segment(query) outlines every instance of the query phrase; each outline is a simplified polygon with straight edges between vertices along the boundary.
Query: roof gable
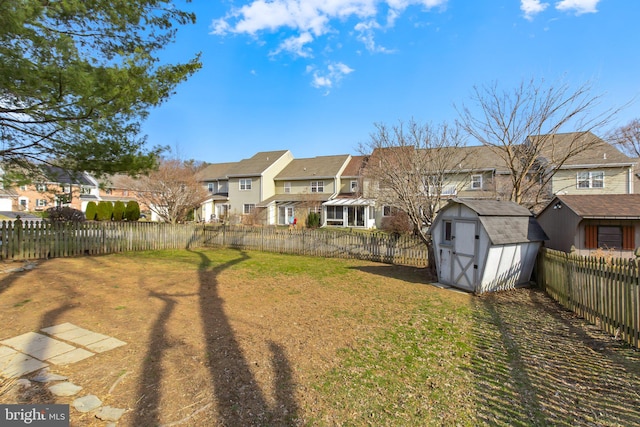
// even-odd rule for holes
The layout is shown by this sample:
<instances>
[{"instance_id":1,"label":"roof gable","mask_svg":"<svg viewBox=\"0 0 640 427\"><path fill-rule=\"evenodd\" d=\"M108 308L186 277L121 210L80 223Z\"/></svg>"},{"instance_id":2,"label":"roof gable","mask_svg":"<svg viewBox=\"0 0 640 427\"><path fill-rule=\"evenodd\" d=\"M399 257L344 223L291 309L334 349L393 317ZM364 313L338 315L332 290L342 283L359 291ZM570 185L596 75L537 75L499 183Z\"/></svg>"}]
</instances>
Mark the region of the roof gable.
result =
<instances>
[{"instance_id":1,"label":"roof gable","mask_svg":"<svg viewBox=\"0 0 640 427\"><path fill-rule=\"evenodd\" d=\"M272 165L283 156L289 152L289 150L278 150L280 151L259 152L250 158L248 159L244 159L237 163L233 169L227 172L229 177L233 176L237 177L246 176L260 176Z\"/></svg>"}]
</instances>

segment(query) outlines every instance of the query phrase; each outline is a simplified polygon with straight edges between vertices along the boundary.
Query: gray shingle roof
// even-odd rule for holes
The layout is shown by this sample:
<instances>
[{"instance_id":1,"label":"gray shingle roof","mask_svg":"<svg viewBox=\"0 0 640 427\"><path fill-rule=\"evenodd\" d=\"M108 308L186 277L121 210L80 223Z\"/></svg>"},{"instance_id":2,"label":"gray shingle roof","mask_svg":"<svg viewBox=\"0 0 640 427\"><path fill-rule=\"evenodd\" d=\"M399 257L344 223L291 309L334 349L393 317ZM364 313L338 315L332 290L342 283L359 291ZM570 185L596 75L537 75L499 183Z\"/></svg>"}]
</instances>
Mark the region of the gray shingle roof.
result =
<instances>
[{"instance_id":1,"label":"gray shingle roof","mask_svg":"<svg viewBox=\"0 0 640 427\"><path fill-rule=\"evenodd\" d=\"M529 210L513 202L482 199L467 199L458 198L450 200L449 204L461 204L466 206L477 213L480 221L487 233L493 245L512 244L526 242L535 242L548 240L548 238Z\"/></svg>"},{"instance_id":2,"label":"gray shingle roof","mask_svg":"<svg viewBox=\"0 0 640 427\"><path fill-rule=\"evenodd\" d=\"M281 150L279 151L260 152L248 159L244 159L239 162L230 170L226 173L229 177L233 176L237 177L246 176L259 176L276 161L287 153L289 150Z\"/></svg>"},{"instance_id":3,"label":"gray shingle roof","mask_svg":"<svg viewBox=\"0 0 640 427\"><path fill-rule=\"evenodd\" d=\"M275 180L290 180L316 178L331 178L336 177L349 159L350 155L319 156L311 158L295 159L290 162L275 178Z\"/></svg>"},{"instance_id":4,"label":"gray shingle roof","mask_svg":"<svg viewBox=\"0 0 640 427\"><path fill-rule=\"evenodd\" d=\"M640 194L617 194L613 195L558 195L545 209L552 205L556 204L558 200L577 215L584 218L640 218Z\"/></svg>"},{"instance_id":5,"label":"gray shingle roof","mask_svg":"<svg viewBox=\"0 0 640 427\"><path fill-rule=\"evenodd\" d=\"M630 158L621 152L614 146L606 142L597 136L590 132L572 132L568 133L561 133L553 135L535 135L527 137L527 142L538 143L541 138L550 138L550 141L545 142L546 147L542 152L543 157L549 162L553 162L564 157L569 152L575 152L565 163L562 168L573 167L584 165L596 165L631 164L635 163L634 159Z\"/></svg>"},{"instance_id":6,"label":"gray shingle roof","mask_svg":"<svg viewBox=\"0 0 640 427\"><path fill-rule=\"evenodd\" d=\"M223 163L210 164L205 167L201 170L196 173L196 179L199 181L210 181L221 180L227 179L227 173L233 171L238 162L229 162Z\"/></svg>"}]
</instances>

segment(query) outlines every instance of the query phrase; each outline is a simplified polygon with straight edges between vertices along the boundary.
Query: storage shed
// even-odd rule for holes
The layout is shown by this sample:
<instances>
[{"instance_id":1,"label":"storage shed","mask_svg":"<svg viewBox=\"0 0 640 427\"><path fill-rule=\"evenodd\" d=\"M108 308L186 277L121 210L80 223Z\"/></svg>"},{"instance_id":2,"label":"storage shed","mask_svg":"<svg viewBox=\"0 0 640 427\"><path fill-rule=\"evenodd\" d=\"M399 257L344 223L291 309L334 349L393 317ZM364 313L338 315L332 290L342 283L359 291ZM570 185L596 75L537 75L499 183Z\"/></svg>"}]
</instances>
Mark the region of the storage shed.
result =
<instances>
[{"instance_id":1,"label":"storage shed","mask_svg":"<svg viewBox=\"0 0 640 427\"><path fill-rule=\"evenodd\" d=\"M510 289L528 284L539 248L547 236L529 211L517 203L483 199L463 199L455 198L440 210L432 225L431 230L436 266L440 283L464 289L478 294L486 292Z\"/></svg>"}]
</instances>

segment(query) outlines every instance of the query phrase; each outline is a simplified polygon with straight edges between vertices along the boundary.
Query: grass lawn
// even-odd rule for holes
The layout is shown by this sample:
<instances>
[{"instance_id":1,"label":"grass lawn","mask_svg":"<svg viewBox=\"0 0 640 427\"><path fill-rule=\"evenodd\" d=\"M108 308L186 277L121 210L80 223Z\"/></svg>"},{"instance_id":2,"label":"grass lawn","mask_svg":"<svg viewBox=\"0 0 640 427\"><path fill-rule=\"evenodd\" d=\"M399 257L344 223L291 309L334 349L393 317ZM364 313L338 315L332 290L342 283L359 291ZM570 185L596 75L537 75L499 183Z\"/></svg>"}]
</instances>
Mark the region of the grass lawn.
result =
<instances>
[{"instance_id":1,"label":"grass lawn","mask_svg":"<svg viewBox=\"0 0 640 427\"><path fill-rule=\"evenodd\" d=\"M1 274L0 283L0 340L45 327L67 322L127 341L126 345L70 365L51 367L110 406L128 409L118 425L182 425L189 426L242 425L375 426L474 425L535 426L553 425L616 426L640 425L640 355L561 309L538 290L526 289L477 297L432 286L426 270L368 262L222 250L162 251L42 261L31 271ZM69 403L73 398L54 397L41 385L23 391L15 387L0 393L0 403L37 402ZM71 408L72 426L101 426L105 423Z\"/></svg>"}]
</instances>

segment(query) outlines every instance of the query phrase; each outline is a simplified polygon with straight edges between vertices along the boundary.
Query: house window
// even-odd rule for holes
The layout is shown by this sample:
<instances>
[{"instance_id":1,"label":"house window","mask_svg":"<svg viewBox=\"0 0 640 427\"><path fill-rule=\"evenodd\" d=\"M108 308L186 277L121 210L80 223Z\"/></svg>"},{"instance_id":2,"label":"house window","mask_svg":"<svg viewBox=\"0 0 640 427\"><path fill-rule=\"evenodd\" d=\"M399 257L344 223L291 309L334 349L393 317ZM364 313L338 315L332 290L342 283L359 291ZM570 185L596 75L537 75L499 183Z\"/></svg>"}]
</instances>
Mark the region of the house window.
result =
<instances>
[{"instance_id":1,"label":"house window","mask_svg":"<svg viewBox=\"0 0 640 427\"><path fill-rule=\"evenodd\" d=\"M106 194L108 195L112 195L113 192L111 188L107 188L105 191Z\"/></svg>"},{"instance_id":2,"label":"house window","mask_svg":"<svg viewBox=\"0 0 640 427\"><path fill-rule=\"evenodd\" d=\"M342 220L343 218L344 210L342 206L327 206L327 220Z\"/></svg>"},{"instance_id":3,"label":"house window","mask_svg":"<svg viewBox=\"0 0 640 427\"><path fill-rule=\"evenodd\" d=\"M250 214L254 212L255 210L255 204L244 204L243 207L243 213L246 214Z\"/></svg>"},{"instance_id":4,"label":"house window","mask_svg":"<svg viewBox=\"0 0 640 427\"><path fill-rule=\"evenodd\" d=\"M324 191L324 182L322 181L311 181L311 192L314 193L323 193Z\"/></svg>"},{"instance_id":5,"label":"house window","mask_svg":"<svg viewBox=\"0 0 640 427\"><path fill-rule=\"evenodd\" d=\"M18 188L22 191L26 191L27 190L27 186L26 185L22 185Z\"/></svg>"},{"instance_id":6,"label":"house window","mask_svg":"<svg viewBox=\"0 0 640 427\"><path fill-rule=\"evenodd\" d=\"M351 192L357 192L358 190L358 182L355 180L351 180L350 183L350 188Z\"/></svg>"},{"instance_id":7,"label":"house window","mask_svg":"<svg viewBox=\"0 0 640 427\"><path fill-rule=\"evenodd\" d=\"M71 186L69 185L64 185L62 188L62 192L65 193L70 193L71 191Z\"/></svg>"},{"instance_id":8,"label":"house window","mask_svg":"<svg viewBox=\"0 0 640 427\"><path fill-rule=\"evenodd\" d=\"M209 183L207 184L208 192L211 193L215 193L215 183Z\"/></svg>"},{"instance_id":9,"label":"house window","mask_svg":"<svg viewBox=\"0 0 640 427\"><path fill-rule=\"evenodd\" d=\"M585 189L592 188L604 188L604 171L597 171L593 172L577 172L577 188L581 188Z\"/></svg>"},{"instance_id":10,"label":"house window","mask_svg":"<svg viewBox=\"0 0 640 427\"><path fill-rule=\"evenodd\" d=\"M91 194L91 188L89 187L82 186L81 189L81 194L86 195L87 195Z\"/></svg>"},{"instance_id":11,"label":"house window","mask_svg":"<svg viewBox=\"0 0 640 427\"><path fill-rule=\"evenodd\" d=\"M451 243L452 241L452 221L448 220L444 220L446 221L443 221L443 243Z\"/></svg>"},{"instance_id":12,"label":"house window","mask_svg":"<svg viewBox=\"0 0 640 427\"><path fill-rule=\"evenodd\" d=\"M36 199L36 207L45 207L47 204L47 200L45 199Z\"/></svg>"},{"instance_id":13,"label":"house window","mask_svg":"<svg viewBox=\"0 0 640 427\"><path fill-rule=\"evenodd\" d=\"M383 216L391 216L395 213L395 209L391 206L385 205L382 210L383 210Z\"/></svg>"},{"instance_id":14,"label":"house window","mask_svg":"<svg viewBox=\"0 0 640 427\"><path fill-rule=\"evenodd\" d=\"M36 184L36 190L39 192L45 192L47 191L47 187L46 184Z\"/></svg>"},{"instance_id":15,"label":"house window","mask_svg":"<svg viewBox=\"0 0 640 427\"><path fill-rule=\"evenodd\" d=\"M471 178L471 189L474 190L478 190L482 189L482 175L472 175Z\"/></svg>"},{"instance_id":16,"label":"house window","mask_svg":"<svg viewBox=\"0 0 640 427\"><path fill-rule=\"evenodd\" d=\"M128 190L123 190L122 193L122 195L126 197L126 196L130 195L129 194Z\"/></svg>"},{"instance_id":17,"label":"house window","mask_svg":"<svg viewBox=\"0 0 640 427\"><path fill-rule=\"evenodd\" d=\"M240 179L239 182L239 188L241 191L250 190L252 189L252 180L250 179Z\"/></svg>"},{"instance_id":18,"label":"house window","mask_svg":"<svg viewBox=\"0 0 640 427\"><path fill-rule=\"evenodd\" d=\"M291 182L285 182L284 185L284 192L287 193L291 193Z\"/></svg>"},{"instance_id":19,"label":"house window","mask_svg":"<svg viewBox=\"0 0 640 427\"><path fill-rule=\"evenodd\" d=\"M28 208L28 199L26 198L19 198L19 204L20 210L27 210Z\"/></svg>"}]
</instances>

